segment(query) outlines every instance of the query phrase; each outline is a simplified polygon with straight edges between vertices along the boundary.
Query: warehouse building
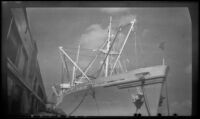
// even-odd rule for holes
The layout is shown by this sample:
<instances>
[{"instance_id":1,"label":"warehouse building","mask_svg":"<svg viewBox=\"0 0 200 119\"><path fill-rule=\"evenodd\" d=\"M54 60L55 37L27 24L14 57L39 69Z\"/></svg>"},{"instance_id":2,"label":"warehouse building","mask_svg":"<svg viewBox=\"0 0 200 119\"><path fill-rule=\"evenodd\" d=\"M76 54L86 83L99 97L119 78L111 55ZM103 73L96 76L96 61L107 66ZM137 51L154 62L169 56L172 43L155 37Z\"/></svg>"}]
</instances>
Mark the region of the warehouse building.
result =
<instances>
[{"instance_id":1,"label":"warehouse building","mask_svg":"<svg viewBox=\"0 0 200 119\"><path fill-rule=\"evenodd\" d=\"M21 7L13 7L11 3L11 5L4 2L3 5L3 25L2 29L3 33L2 42L2 58L1 56L2 64L2 75L3 73L2 82L2 93L3 101L8 103L6 104L7 109L6 112L10 115L38 115L48 113L51 115L66 115L61 111L63 110L55 111L59 109L53 109L46 106L49 105L43 82L37 57L38 57L38 51L36 41L32 37L30 28L25 7L19 6Z\"/></svg>"}]
</instances>

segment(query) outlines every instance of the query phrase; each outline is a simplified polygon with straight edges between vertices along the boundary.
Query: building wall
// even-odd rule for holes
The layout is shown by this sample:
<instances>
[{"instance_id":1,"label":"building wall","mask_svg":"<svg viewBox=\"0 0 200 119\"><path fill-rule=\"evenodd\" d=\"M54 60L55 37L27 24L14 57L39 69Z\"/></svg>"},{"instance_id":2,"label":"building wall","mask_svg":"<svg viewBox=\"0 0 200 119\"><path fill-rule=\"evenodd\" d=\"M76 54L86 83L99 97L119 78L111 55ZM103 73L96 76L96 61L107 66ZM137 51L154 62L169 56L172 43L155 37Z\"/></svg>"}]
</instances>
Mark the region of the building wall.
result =
<instances>
[{"instance_id":1,"label":"building wall","mask_svg":"<svg viewBox=\"0 0 200 119\"><path fill-rule=\"evenodd\" d=\"M9 13L12 16L9 22L9 27L7 31L6 44L6 49L7 71L7 80L8 106L8 110L9 114L32 114L40 112L47 110L46 109L45 105L47 101L47 97L45 91L44 85L43 83L39 65L38 63L37 56L38 51L37 48L36 43L32 38L30 29L25 8L12 8Z\"/></svg>"}]
</instances>

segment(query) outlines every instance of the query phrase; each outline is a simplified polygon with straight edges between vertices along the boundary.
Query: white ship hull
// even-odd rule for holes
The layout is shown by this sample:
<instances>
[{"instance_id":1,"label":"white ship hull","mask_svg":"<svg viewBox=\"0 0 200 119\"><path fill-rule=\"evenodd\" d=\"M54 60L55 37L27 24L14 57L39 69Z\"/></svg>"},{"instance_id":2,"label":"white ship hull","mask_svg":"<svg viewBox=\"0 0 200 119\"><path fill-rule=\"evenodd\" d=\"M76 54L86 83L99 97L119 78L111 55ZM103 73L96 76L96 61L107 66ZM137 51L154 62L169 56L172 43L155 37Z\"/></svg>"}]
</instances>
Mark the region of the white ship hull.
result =
<instances>
[{"instance_id":1,"label":"white ship hull","mask_svg":"<svg viewBox=\"0 0 200 119\"><path fill-rule=\"evenodd\" d=\"M154 66L150 67L142 68L134 70L124 73L119 74L106 77L104 77L98 78L94 80L93 79L91 83L83 83L76 86L72 87L68 90L66 90L65 94L67 94L74 93L74 92L86 89L89 87L95 88L98 87L106 87L117 86L120 88L125 88L122 86L137 85L141 85L141 81L140 78L144 78L145 80L144 84L147 85L148 85L148 82L152 82L155 78L155 81L158 82L158 83L163 81L163 80L166 76L167 70L167 66L165 65L157 65L159 66ZM158 80L159 79L161 80Z\"/></svg>"},{"instance_id":2,"label":"white ship hull","mask_svg":"<svg viewBox=\"0 0 200 119\"><path fill-rule=\"evenodd\" d=\"M69 94L84 90L90 87L94 88L101 87L112 87L116 86L120 89L130 88L140 86L142 85L141 77L142 78L144 79L144 85L145 93L147 98L146 100L148 103L151 116L153 116L157 115L158 111L158 106L161 93L164 80L167 74L167 68L169 68L165 65L159 65L157 66L147 67L134 70L124 73L111 76L107 77L98 78L94 80L93 80L92 84L85 83L77 85L78 86L73 87L68 90L66 90L65 95L69 95ZM143 104L140 111L137 112L140 113L143 115L148 115L145 105ZM136 106L135 109L136 111Z\"/></svg>"}]
</instances>

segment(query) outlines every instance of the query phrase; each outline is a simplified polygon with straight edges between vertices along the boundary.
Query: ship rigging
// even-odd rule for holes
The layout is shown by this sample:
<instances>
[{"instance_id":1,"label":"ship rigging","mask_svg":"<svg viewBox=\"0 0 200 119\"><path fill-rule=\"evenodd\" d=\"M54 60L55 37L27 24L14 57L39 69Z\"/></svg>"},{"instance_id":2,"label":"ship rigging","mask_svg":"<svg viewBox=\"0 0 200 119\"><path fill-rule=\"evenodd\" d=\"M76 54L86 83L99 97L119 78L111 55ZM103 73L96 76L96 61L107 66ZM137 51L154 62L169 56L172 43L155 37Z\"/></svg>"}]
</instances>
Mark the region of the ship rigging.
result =
<instances>
[{"instance_id":1,"label":"ship rigging","mask_svg":"<svg viewBox=\"0 0 200 119\"><path fill-rule=\"evenodd\" d=\"M62 62L62 78L61 82L57 87L56 85L52 86L53 91L56 95L57 99L55 106L56 107L63 101L63 97L72 93L75 93L79 91L86 90L85 94L80 102L73 110L69 115L72 115L78 108L84 100L87 95L89 91L92 91L92 96L95 100L96 104L97 104L95 96L95 88L100 87L111 87L115 86L119 89L128 89L129 93L130 93L129 88L136 87L137 91L137 94L130 94L132 100L136 107L136 114L143 104L145 105L147 112L149 116L157 114L157 112L151 112L150 106L148 100L149 94L145 87L149 85L156 85L156 91L161 93L160 95L156 95L154 105L158 106L161 95L163 85L166 80L168 66L164 64L165 62L163 58L163 64L155 66L136 69L135 70L127 71L126 66L122 66L120 59L122 53L131 33L135 33L134 25L136 24L136 19L134 16L128 24L122 25L118 27L116 34L112 34L112 18L111 16L108 28L108 35L107 39L100 47L96 49L91 49L95 54L95 56L85 69L81 68L79 65L79 59L81 46L79 43L75 60L71 57L69 55L64 47L60 46L59 50ZM127 34L121 45L118 51L114 48L114 44L115 44L119 34L124 28L130 26ZM104 56L102 61L99 63L101 64L100 68L95 69L99 69L91 75L88 74L89 70L90 70L94 63L100 55ZM68 61L73 65L72 70L72 74L70 77L69 67L67 61ZM67 78L70 82L64 82L65 78L64 78L63 74L67 74ZM136 47L136 38L135 41L135 49ZM80 72L78 75L77 71Z\"/></svg>"}]
</instances>

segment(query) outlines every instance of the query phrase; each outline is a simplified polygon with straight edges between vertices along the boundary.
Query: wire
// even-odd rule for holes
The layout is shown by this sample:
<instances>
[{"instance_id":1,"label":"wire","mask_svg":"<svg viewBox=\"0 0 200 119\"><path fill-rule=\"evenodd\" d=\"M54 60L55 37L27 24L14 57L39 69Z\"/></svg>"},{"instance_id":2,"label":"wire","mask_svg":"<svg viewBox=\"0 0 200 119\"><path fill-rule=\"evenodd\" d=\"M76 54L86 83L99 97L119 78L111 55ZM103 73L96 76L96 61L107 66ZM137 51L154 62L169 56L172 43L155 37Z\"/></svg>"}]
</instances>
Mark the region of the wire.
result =
<instances>
[{"instance_id":1,"label":"wire","mask_svg":"<svg viewBox=\"0 0 200 119\"><path fill-rule=\"evenodd\" d=\"M68 66L66 61L66 57L64 56L62 52L60 52L61 54L61 58L63 62L63 67L65 68L67 75L67 77L70 81L71 77L70 79L70 74ZM63 70L63 74L64 76L64 72Z\"/></svg>"},{"instance_id":2,"label":"wire","mask_svg":"<svg viewBox=\"0 0 200 119\"><path fill-rule=\"evenodd\" d=\"M110 53L111 50L115 41L117 37L119 32L121 31L119 30L118 30L112 43L111 44L111 45L107 54L106 55L105 59L104 59L103 63L100 68L97 72L98 73L96 77L99 77L100 73L101 69L102 71L103 65L104 65L107 58ZM119 27L119 29L120 29L120 28Z\"/></svg>"},{"instance_id":3,"label":"wire","mask_svg":"<svg viewBox=\"0 0 200 119\"><path fill-rule=\"evenodd\" d=\"M143 86L141 86L142 91L144 95L144 100L147 111L148 115L151 116L151 113L150 112L148 103L146 99L147 99L145 91Z\"/></svg>"},{"instance_id":4,"label":"wire","mask_svg":"<svg viewBox=\"0 0 200 119\"><path fill-rule=\"evenodd\" d=\"M168 93L167 84L167 80L165 80L166 95L167 103L168 117L170 114L169 106Z\"/></svg>"},{"instance_id":5,"label":"wire","mask_svg":"<svg viewBox=\"0 0 200 119\"><path fill-rule=\"evenodd\" d=\"M72 110L73 111L69 113L69 116L71 116L80 106L83 102L88 93L89 89L85 92L85 93L79 104Z\"/></svg>"},{"instance_id":6,"label":"wire","mask_svg":"<svg viewBox=\"0 0 200 119\"><path fill-rule=\"evenodd\" d=\"M100 115L100 111L96 98L96 96L93 97L94 101L95 99L96 108L97 106L98 115ZM93 90L94 92L95 93L95 90ZM96 94L94 94L94 95L95 95Z\"/></svg>"},{"instance_id":7,"label":"wire","mask_svg":"<svg viewBox=\"0 0 200 119\"><path fill-rule=\"evenodd\" d=\"M137 114L138 110L138 108L136 108L135 114Z\"/></svg>"},{"instance_id":8,"label":"wire","mask_svg":"<svg viewBox=\"0 0 200 119\"><path fill-rule=\"evenodd\" d=\"M136 31L134 37L135 35L135 46L134 44L135 48L135 57L136 69L138 65L137 62L138 64L138 60L137 56L138 58L137 53L137 49L136 45L137 47L136 42Z\"/></svg>"},{"instance_id":9,"label":"wire","mask_svg":"<svg viewBox=\"0 0 200 119\"><path fill-rule=\"evenodd\" d=\"M61 78L61 83L65 82L64 81L64 68L62 64L61 68L62 66Z\"/></svg>"},{"instance_id":10,"label":"wire","mask_svg":"<svg viewBox=\"0 0 200 119\"><path fill-rule=\"evenodd\" d=\"M100 110L96 100L96 98L94 98L96 105L98 113L99 116L100 114Z\"/></svg>"}]
</instances>

